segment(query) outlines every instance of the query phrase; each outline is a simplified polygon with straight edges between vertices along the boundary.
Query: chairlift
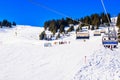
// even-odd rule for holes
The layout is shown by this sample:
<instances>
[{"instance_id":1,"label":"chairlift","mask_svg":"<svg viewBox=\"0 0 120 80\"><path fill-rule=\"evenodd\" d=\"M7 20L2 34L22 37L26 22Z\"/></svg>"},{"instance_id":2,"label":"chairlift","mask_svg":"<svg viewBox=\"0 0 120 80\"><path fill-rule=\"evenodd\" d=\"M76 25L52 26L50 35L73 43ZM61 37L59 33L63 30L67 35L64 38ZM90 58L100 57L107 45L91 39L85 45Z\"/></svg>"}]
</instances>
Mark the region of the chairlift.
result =
<instances>
[{"instance_id":1,"label":"chairlift","mask_svg":"<svg viewBox=\"0 0 120 80\"><path fill-rule=\"evenodd\" d=\"M118 43L118 40L116 35L116 31L110 31L109 29L108 34L104 35L102 38L102 43L105 47L109 47L112 46L113 48L117 47ZM114 28L114 27L113 26L113 28Z\"/></svg>"},{"instance_id":2,"label":"chairlift","mask_svg":"<svg viewBox=\"0 0 120 80\"><path fill-rule=\"evenodd\" d=\"M89 32L87 31L82 31L84 32L81 31L79 32L77 32L76 37L76 39L89 39L90 35L89 37Z\"/></svg>"},{"instance_id":3,"label":"chairlift","mask_svg":"<svg viewBox=\"0 0 120 80\"><path fill-rule=\"evenodd\" d=\"M94 36L101 36L101 32L99 31L94 31Z\"/></svg>"},{"instance_id":4,"label":"chairlift","mask_svg":"<svg viewBox=\"0 0 120 80\"><path fill-rule=\"evenodd\" d=\"M100 32L102 33L106 33L105 29L101 29Z\"/></svg>"},{"instance_id":5,"label":"chairlift","mask_svg":"<svg viewBox=\"0 0 120 80\"><path fill-rule=\"evenodd\" d=\"M105 33L103 37L102 38L102 44L106 47L111 47L111 49L117 47L118 43L118 41L117 34L115 29L115 25L113 25L113 22L112 24L108 16L109 15L106 15L107 18L110 25L108 28L108 31L106 36ZM105 12L107 14L107 11L104 4L103 0L101 0L102 5Z\"/></svg>"}]
</instances>

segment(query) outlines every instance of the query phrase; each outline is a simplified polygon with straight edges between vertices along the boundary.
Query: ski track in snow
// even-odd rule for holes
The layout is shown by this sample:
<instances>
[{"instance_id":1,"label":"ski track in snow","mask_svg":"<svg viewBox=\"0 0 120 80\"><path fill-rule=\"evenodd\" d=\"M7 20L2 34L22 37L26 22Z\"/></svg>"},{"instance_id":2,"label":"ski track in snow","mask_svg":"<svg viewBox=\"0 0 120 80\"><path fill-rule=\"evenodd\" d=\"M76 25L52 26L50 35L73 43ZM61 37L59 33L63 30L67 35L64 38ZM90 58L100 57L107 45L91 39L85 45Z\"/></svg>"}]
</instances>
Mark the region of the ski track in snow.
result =
<instances>
[{"instance_id":1,"label":"ski track in snow","mask_svg":"<svg viewBox=\"0 0 120 80\"><path fill-rule=\"evenodd\" d=\"M91 55L87 61L88 61L86 65L81 67L80 69L75 76L73 80L97 80L95 79L100 80L112 80L117 79L115 80L120 80L120 52L117 50L112 51L108 49L101 49L97 51L92 55Z\"/></svg>"},{"instance_id":2,"label":"ski track in snow","mask_svg":"<svg viewBox=\"0 0 120 80\"><path fill-rule=\"evenodd\" d=\"M114 76L115 77L119 80L120 78L118 78L120 75L120 62L119 58L120 56L120 52L119 48L112 51L108 49L103 48L102 44L101 43L101 37L94 37L93 35L93 31L90 32L91 38L90 36L90 40L86 40L85 42L82 40L76 40L75 38L74 31L73 34L72 32L70 37L67 37L61 40L67 41L71 41L71 43L70 44L58 45L54 45L51 47L44 47L44 43L47 41L39 41L39 37L38 39L39 33L44 29L42 28L26 26L17 26L17 27L10 29L0 29L0 80L84 80L82 79L89 80L94 80L98 79L100 80L104 79L106 80L105 75L107 75L107 79L109 79ZM96 77L91 79L91 75ZM17 31L17 36L15 35L15 31ZM85 55L86 57L86 64L85 61ZM49 42L53 43L53 40ZM115 72L114 73L114 74L111 73Z\"/></svg>"}]
</instances>

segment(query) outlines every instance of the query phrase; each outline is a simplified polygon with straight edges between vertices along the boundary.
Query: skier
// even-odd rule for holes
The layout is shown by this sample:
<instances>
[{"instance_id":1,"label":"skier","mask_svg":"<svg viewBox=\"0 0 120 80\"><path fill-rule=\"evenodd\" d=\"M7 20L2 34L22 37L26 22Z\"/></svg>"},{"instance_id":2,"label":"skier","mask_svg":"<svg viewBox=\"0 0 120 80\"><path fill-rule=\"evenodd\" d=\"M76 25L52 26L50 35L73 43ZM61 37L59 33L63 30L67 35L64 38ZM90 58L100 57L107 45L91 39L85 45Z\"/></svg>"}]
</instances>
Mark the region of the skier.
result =
<instances>
[{"instance_id":1,"label":"skier","mask_svg":"<svg viewBox=\"0 0 120 80\"><path fill-rule=\"evenodd\" d=\"M112 45L110 46L111 50L113 50L113 46Z\"/></svg>"},{"instance_id":2,"label":"skier","mask_svg":"<svg viewBox=\"0 0 120 80\"><path fill-rule=\"evenodd\" d=\"M17 32L15 32L15 36L17 36Z\"/></svg>"}]
</instances>

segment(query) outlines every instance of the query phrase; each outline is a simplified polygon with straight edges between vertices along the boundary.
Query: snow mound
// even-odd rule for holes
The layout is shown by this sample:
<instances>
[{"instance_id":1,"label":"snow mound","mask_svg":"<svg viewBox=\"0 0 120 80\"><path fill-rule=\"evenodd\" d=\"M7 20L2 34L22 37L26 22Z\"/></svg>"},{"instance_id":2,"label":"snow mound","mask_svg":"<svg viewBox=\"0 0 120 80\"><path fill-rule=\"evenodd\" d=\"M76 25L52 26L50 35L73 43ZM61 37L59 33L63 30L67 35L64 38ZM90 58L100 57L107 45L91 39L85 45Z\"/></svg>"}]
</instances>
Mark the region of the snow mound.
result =
<instances>
[{"instance_id":1,"label":"snow mound","mask_svg":"<svg viewBox=\"0 0 120 80\"><path fill-rule=\"evenodd\" d=\"M87 59L87 61L86 65L80 68L80 69L75 76L73 80L112 80L117 79L115 80L120 80L120 52L117 50L112 51L108 49L102 49L97 51Z\"/></svg>"}]
</instances>

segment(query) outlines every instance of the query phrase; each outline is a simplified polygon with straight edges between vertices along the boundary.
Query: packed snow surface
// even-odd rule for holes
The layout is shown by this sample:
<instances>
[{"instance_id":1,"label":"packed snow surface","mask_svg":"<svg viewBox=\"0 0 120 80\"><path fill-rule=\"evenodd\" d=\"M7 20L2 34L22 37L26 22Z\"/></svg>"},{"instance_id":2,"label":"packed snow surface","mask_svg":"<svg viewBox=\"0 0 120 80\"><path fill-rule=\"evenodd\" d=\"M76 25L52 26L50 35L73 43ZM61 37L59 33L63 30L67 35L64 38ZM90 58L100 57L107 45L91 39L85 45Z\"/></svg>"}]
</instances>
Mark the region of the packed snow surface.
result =
<instances>
[{"instance_id":1,"label":"packed snow surface","mask_svg":"<svg viewBox=\"0 0 120 80\"><path fill-rule=\"evenodd\" d=\"M5 29L0 29L0 80L108 80L114 80L112 79L120 80L120 47L118 44L118 48L113 50L107 49L104 48L101 43L102 37L100 36L93 36L93 31L90 31L90 39L88 40L76 40L76 37L75 32L71 32L71 33L69 37L65 37L61 39L53 41L49 41L52 45L51 47L44 47L44 43L47 43L48 41L40 41L39 39L39 35L43 30L43 28L38 27L24 26L20 25L18 26L10 29L4 28ZM61 41L66 41L67 43L68 44L64 44L58 45L60 44L54 44L54 42L59 42Z\"/></svg>"}]
</instances>

